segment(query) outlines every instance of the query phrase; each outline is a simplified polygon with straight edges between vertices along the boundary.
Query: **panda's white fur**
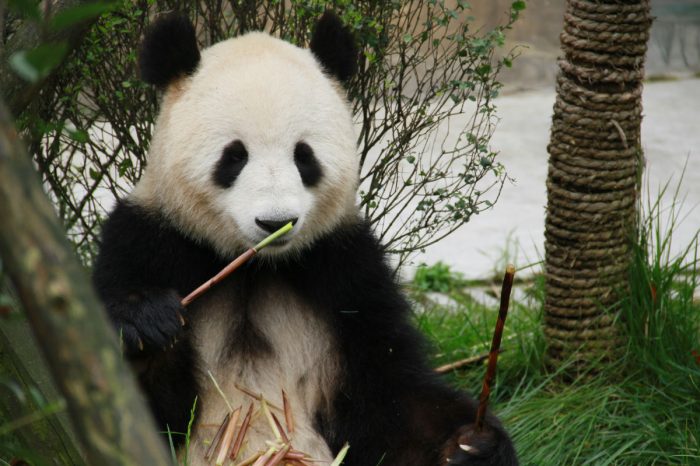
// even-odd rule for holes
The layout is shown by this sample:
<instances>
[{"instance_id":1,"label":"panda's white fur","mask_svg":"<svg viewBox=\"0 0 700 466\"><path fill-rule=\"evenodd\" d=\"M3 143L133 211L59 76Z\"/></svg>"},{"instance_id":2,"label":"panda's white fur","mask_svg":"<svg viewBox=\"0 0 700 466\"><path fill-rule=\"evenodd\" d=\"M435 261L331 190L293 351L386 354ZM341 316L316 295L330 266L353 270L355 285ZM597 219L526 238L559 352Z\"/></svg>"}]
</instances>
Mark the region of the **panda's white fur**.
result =
<instances>
[{"instance_id":1,"label":"panda's white fur","mask_svg":"<svg viewBox=\"0 0 700 466\"><path fill-rule=\"evenodd\" d=\"M261 394L276 407L282 407L282 388L287 393L295 424L291 439L295 448L319 460L331 460L332 456L325 441L314 428L314 413L320 409L328 410L336 388L339 367L334 343L326 327L303 302L289 290L276 285L273 293L258 297L250 304L256 311L250 315L251 323L270 346L273 352L263 357L243 358L227 357L231 335L230 326L231 306L235 306L235 298L222 287L195 304L208 315L194 324L195 346L199 353L202 372L200 381L202 407L192 436L189 465L212 464L203 460L207 449L228 410L228 406L241 407L244 415L253 398L241 391L239 387ZM266 443L274 438L267 420L257 411L247 438L247 444L239 458L246 458L257 451L268 449ZM207 372L216 380L228 400L223 399ZM284 414L278 411L277 416L284 421Z\"/></svg>"},{"instance_id":2,"label":"panda's white fur","mask_svg":"<svg viewBox=\"0 0 700 466\"><path fill-rule=\"evenodd\" d=\"M162 211L190 237L213 244L224 257L253 245L269 234L256 225L255 218L298 218L286 244L263 249L262 254L288 254L334 228L346 218L358 216L355 201L358 173L358 160L352 118L343 90L324 73L312 53L258 31L218 43L202 52L201 64L193 76L181 78L166 89L148 157L148 165L132 196L135 202ZM230 336L230 318L236 305L235 297L226 295L226 288L219 288L193 305L208 317L193 322L194 341L203 374L200 412L191 443L190 465L203 464L204 453L228 407L207 374L209 370L232 405L246 407L251 399L233 386L238 383L281 406L281 388L288 393L298 427L294 435L294 446L318 459L331 459L327 444L313 428L313 413L322 402L329 402L338 366L329 332L296 296L283 288L259 299L251 322L274 350L274 357L239 360L223 358ZM225 146L235 139L243 141L250 158L230 189L213 185L211 176ZM304 187L293 158L295 144L301 140L310 145L324 172L318 186ZM263 449L272 436L266 421L258 416L249 434L247 451Z\"/></svg>"},{"instance_id":3,"label":"panda's white fur","mask_svg":"<svg viewBox=\"0 0 700 466\"><path fill-rule=\"evenodd\" d=\"M293 250L337 226L345 217L356 216L355 199L358 180L358 162L352 117L346 98L338 85L326 76L311 52L260 32L254 32L215 44L202 52L201 64L193 76L182 78L168 87L156 125L145 171L133 194L138 204L160 208L193 238L210 241L224 255L253 245L269 234L256 225L255 218L299 218L285 246L266 249L263 254L273 254ZM244 142L249 154L249 161L231 189L223 189L212 184L212 173L224 147L236 138ZM319 185L309 189L303 185L292 157L295 145L300 140L311 146L324 171Z\"/></svg>"}]
</instances>

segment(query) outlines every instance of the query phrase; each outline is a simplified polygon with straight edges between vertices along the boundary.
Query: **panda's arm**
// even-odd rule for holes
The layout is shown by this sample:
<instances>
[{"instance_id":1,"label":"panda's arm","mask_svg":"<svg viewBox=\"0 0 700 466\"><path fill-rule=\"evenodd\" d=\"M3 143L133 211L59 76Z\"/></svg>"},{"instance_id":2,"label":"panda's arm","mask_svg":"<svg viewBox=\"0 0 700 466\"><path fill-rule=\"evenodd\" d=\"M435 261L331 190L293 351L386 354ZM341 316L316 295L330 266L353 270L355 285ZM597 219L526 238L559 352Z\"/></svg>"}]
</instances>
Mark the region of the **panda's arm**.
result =
<instances>
[{"instance_id":1,"label":"panda's arm","mask_svg":"<svg viewBox=\"0 0 700 466\"><path fill-rule=\"evenodd\" d=\"M348 466L375 464L384 456L383 465L397 465L434 466L451 456L457 465L477 464L516 465L517 461L510 439L496 418L489 414L487 418L487 434L470 438L474 450L468 456L458 447L458 440L474 420L477 404L472 398L449 387L427 363L425 338L414 328L410 318L411 309L385 261L384 253L365 224L337 235L318 248L316 261L306 270L317 269L309 295L318 297L322 306L329 309L340 345L344 376L333 409L332 421L320 416L320 423L332 446L337 449L346 441L357 446L348 459ZM479 448L484 457L474 454Z\"/></svg>"},{"instance_id":2,"label":"panda's arm","mask_svg":"<svg viewBox=\"0 0 700 466\"><path fill-rule=\"evenodd\" d=\"M100 252L94 267L93 279L97 290L119 334L126 354L133 362L159 428L163 431L186 432L189 414L197 393L194 352L182 326L178 314L187 315L180 305L180 297L202 281L210 269L216 269L216 259L204 249L189 241L167 224L162 217L136 205L120 201L103 226ZM176 334L180 340L165 352L162 348L171 344ZM183 438L174 435L173 440L177 445Z\"/></svg>"},{"instance_id":3,"label":"panda's arm","mask_svg":"<svg viewBox=\"0 0 700 466\"><path fill-rule=\"evenodd\" d=\"M163 217L137 205L123 201L118 203L103 226L100 251L95 263L93 274L94 284L122 340L126 353L132 355L157 351L170 344L182 327L182 317L185 313L180 304L180 298L207 278L210 270L216 271L216 260L213 254L189 240L169 225Z\"/></svg>"}]
</instances>

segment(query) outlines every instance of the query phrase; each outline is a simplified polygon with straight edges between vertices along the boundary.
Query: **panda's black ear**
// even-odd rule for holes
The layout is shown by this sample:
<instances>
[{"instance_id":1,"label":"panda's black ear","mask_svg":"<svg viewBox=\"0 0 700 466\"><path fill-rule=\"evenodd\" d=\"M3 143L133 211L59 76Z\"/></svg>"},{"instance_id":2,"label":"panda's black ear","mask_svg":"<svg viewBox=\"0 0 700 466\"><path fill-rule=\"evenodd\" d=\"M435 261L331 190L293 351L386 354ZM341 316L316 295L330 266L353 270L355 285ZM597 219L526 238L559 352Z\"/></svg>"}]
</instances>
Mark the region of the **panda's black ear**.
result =
<instances>
[{"instance_id":1,"label":"panda's black ear","mask_svg":"<svg viewBox=\"0 0 700 466\"><path fill-rule=\"evenodd\" d=\"M197 44L195 30L188 18L172 13L158 19L147 28L140 47L138 60L141 78L146 82L163 88L181 76L192 74L196 69L200 61L200 53Z\"/></svg>"},{"instance_id":2,"label":"panda's black ear","mask_svg":"<svg viewBox=\"0 0 700 466\"><path fill-rule=\"evenodd\" d=\"M355 39L350 29L345 26L337 15L330 11L326 11L321 17L316 24L310 44L310 49L320 62L326 71L337 78L342 82L349 80L357 71L358 57L358 51Z\"/></svg>"}]
</instances>

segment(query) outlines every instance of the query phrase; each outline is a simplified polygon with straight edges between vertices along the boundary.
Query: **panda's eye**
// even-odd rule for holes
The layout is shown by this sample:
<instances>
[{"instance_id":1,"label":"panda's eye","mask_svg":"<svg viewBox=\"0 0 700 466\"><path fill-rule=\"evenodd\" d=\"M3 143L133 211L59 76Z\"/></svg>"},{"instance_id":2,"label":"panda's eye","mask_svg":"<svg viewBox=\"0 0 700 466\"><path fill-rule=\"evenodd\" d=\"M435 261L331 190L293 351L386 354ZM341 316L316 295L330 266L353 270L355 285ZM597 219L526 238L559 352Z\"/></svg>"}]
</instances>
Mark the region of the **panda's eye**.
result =
<instances>
[{"instance_id":1,"label":"panda's eye","mask_svg":"<svg viewBox=\"0 0 700 466\"><path fill-rule=\"evenodd\" d=\"M320 165L314 155L313 151L309 145L302 141L296 144L294 152L294 160L304 185L310 187L315 186L321 178L322 172Z\"/></svg>"},{"instance_id":2,"label":"panda's eye","mask_svg":"<svg viewBox=\"0 0 700 466\"><path fill-rule=\"evenodd\" d=\"M213 177L216 184L223 188L227 188L231 187L236 179L243 169L248 159L248 153L243 143L239 140L235 140L224 148L221 156L215 167Z\"/></svg>"}]
</instances>

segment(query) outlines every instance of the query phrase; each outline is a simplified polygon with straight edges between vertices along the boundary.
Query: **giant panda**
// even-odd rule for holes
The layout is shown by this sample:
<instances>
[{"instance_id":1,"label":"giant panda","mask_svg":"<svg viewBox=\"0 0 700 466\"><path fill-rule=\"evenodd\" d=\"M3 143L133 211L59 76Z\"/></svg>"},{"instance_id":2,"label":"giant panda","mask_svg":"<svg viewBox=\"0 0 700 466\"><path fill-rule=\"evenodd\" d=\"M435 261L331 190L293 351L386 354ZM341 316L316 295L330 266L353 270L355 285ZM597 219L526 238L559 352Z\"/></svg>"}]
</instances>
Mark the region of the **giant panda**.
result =
<instances>
[{"instance_id":1,"label":"giant panda","mask_svg":"<svg viewBox=\"0 0 700 466\"><path fill-rule=\"evenodd\" d=\"M245 387L279 406L281 389L286 390L295 421L293 446L327 465L347 441L351 447L343 464L353 466L517 465L515 450L501 423L489 413L483 431L474 432L475 400L451 388L435 374L426 361L423 339L411 324L409 304L394 279L382 249L357 207L359 165L353 121L343 85L356 71L357 53L353 35L330 11L318 19L308 50L257 31L198 50L193 25L185 18L171 14L154 21L146 33L138 56L142 78L164 91L143 175L128 198L119 201L103 226L100 250L94 268L94 283L121 338L126 356L132 361L160 429L185 433L196 397L195 421L189 438L188 465L213 464L205 458L207 446L230 406L246 406L251 398L236 387ZM294 229L186 309L179 301L242 252L291 220ZM265 449L271 434L263 416L256 416L247 438L247 450Z\"/></svg>"}]
</instances>

